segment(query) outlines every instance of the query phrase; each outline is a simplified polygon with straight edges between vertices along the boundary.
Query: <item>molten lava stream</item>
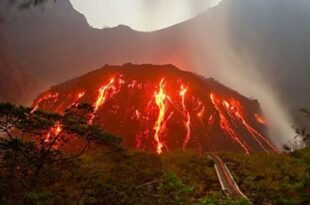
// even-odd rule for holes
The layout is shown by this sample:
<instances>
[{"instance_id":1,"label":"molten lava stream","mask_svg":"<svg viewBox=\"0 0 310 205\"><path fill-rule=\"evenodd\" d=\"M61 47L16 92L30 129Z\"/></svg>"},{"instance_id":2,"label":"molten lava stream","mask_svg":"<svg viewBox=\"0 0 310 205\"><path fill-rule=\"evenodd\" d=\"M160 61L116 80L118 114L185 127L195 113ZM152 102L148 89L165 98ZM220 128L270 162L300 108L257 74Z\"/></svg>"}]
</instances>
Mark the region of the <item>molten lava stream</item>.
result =
<instances>
[{"instance_id":1,"label":"molten lava stream","mask_svg":"<svg viewBox=\"0 0 310 205\"><path fill-rule=\"evenodd\" d=\"M263 140L274 152L278 152L278 150L262 135L252 127L248 124L240 112L240 108L232 105L225 101L224 103L227 110L230 112L234 113L234 115L238 118L248 131L258 143L262 148L263 149L267 152L269 152L269 150L265 148L265 147L261 142L259 139Z\"/></svg>"},{"instance_id":2,"label":"molten lava stream","mask_svg":"<svg viewBox=\"0 0 310 205\"><path fill-rule=\"evenodd\" d=\"M266 121L261 117L257 114L255 114L255 117L256 119L260 124L267 125Z\"/></svg>"},{"instance_id":3,"label":"molten lava stream","mask_svg":"<svg viewBox=\"0 0 310 205\"><path fill-rule=\"evenodd\" d=\"M197 114L197 119L198 117L199 124L203 133L203 135L208 141L210 145L214 152L216 151L216 147L214 143L208 136L208 134L209 134L207 129L206 128L205 123L204 123L202 119L205 113L206 108L205 107L204 105ZM208 128L212 128L211 127L213 123L212 121L213 119L213 115L210 115L208 119L208 126L210 127L206 127Z\"/></svg>"},{"instance_id":4,"label":"molten lava stream","mask_svg":"<svg viewBox=\"0 0 310 205\"><path fill-rule=\"evenodd\" d=\"M205 106L203 106L201 110L197 113L197 117L199 122L199 124L202 128L204 132L205 137L207 134L206 133L206 129L202 120L202 118L204 114L205 110Z\"/></svg>"},{"instance_id":5,"label":"molten lava stream","mask_svg":"<svg viewBox=\"0 0 310 205\"><path fill-rule=\"evenodd\" d=\"M56 144L56 143L58 139L59 134L62 132L62 124L61 126L60 122L57 122L50 130L46 135L44 141L44 143L49 144L53 144L52 148L55 149L59 148L58 147Z\"/></svg>"},{"instance_id":6,"label":"molten lava stream","mask_svg":"<svg viewBox=\"0 0 310 205\"><path fill-rule=\"evenodd\" d=\"M112 78L108 84L103 86L99 89L99 93L97 97L97 99L94 105L94 113L96 113L100 107L104 104L107 98L108 94L107 90L113 88L114 80L116 79Z\"/></svg>"},{"instance_id":7,"label":"molten lava stream","mask_svg":"<svg viewBox=\"0 0 310 205\"><path fill-rule=\"evenodd\" d=\"M203 106L203 108L197 113L197 117L201 119L202 118L205 111L205 106Z\"/></svg>"},{"instance_id":8,"label":"molten lava stream","mask_svg":"<svg viewBox=\"0 0 310 205\"><path fill-rule=\"evenodd\" d=\"M242 122L248 130L252 135L252 136L256 136L255 135L264 141L274 152L278 152L277 148L274 147L269 140L268 140L262 135L252 127L242 118L241 117Z\"/></svg>"},{"instance_id":9,"label":"molten lava stream","mask_svg":"<svg viewBox=\"0 0 310 205\"><path fill-rule=\"evenodd\" d=\"M65 107L64 104L66 103L61 103L55 110L55 112L58 112L63 113L64 110L70 108L70 107L74 107L78 105L81 98L84 97L85 93L86 95L86 91L82 91L82 92L77 93L75 98L74 98L72 103L68 106ZM68 100L69 102L69 99Z\"/></svg>"},{"instance_id":10,"label":"molten lava stream","mask_svg":"<svg viewBox=\"0 0 310 205\"><path fill-rule=\"evenodd\" d=\"M159 86L159 91L155 91L155 96L154 94L156 104L158 109L158 116L155 124L153 128L155 131L154 139L156 143L156 152L159 154L163 153L162 152L162 150L165 145L165 144L162 138L166 128L166 124L168 120L169 120L173 113L171 112L167 118L166 119L167 109L166 101L168 96L166 94L164 90L164 79L165 78L161 79Z\"/></svg>"},{"instance_id":11,"label":"molten lava stream","mask_svg":"<svg viewBox=\"0 0 310 205\"><path fill-rule=\"evenodd\" d=\"M218 105L217 99L215 99L215 97L213 93L211 93L210 96L210 98L212 102L215 107L215 108L218 112L220 116L220 125L223 131L227 132L232 139L237 142L244 151L246 154L250 154L249 147L245 142L242 142L238 135L235 132L230 126L228 121Z\"/></svg>"},{"instance_id":12,"label":"molten lava stream","mask_svg":"<svg viewBox=\"0 0 310 205\"><path fill-rule=\"evenodd\" d=\"M99 93L95 102L93 106L94 106L94 110L89 121L89 124L93 124L93 121L96 115L96 114L100 107L102 107L105 103L108 97L110 97L114 95L117 91L117 89L115 83L115 78L112 78L109 82L109 83L103 86L99 89ZM111 93L108 92L110 91Z\"/></svg>"},{"instance_id":13,"label":"molten lava stream","mask_svg":"<svg viewBox=\"0 0 310 205\"><path fill-rule=\"evenodd\" d=\"M184 117L185 115L185 119L184 123L186 130L186 135L183 144L183 148L187 148L186 147L190 139L191 131L191 119L190 114L187 108L186 109L185 100L186 94L188 90L188 89L183 86L185 85L181 85L180 91L180 95L182 102L181 101Z\"/></svg>"},{"instance_id":14,"label":"molten lava stream","mask_svg":"<svg viewBox=\"0 0 310 205\"><path fill-rule=\"evenodd\" d=\"M86 93L86 91L83 91L78 93L76 98L72 104L72 106L76 105L81 98L83 98Z\"/></svg>"},{"instance_id":15,"label":"molten lava stream","mask_svg":"<svg viewBox=\"0 0 310 205\"><path fill-rule=\"evenodd\" d=\"M37 100L37 101L33 107L33 110L32 108L31 113L33 113L39 109L39 105L42 101L51 99L52 98L58 98L59 94L60 93L57 93L53 94L47 94L41 98Z\"/></svg>"},{"instance_id":16,"label":"molten lava stream","mask_svg":"<svg viewBox=\"0 0 310 205\"><path fill-rule=\"evenodd\" d=\"M232 120L235 120L237 117L241 122L242 124L247 130L258 144L264 151L269 152L261 142L256 136L257 135L253 135L253 134L248 128L248 126L246 126L245 121L238 116L242 116L241 115L241 114L236 115L237 111L239 113L237 110L238 108L234 106L231 106L228 102L224 100L223 103L223 104L226 109L228 114Z\"/></svg>"}]
</instances>

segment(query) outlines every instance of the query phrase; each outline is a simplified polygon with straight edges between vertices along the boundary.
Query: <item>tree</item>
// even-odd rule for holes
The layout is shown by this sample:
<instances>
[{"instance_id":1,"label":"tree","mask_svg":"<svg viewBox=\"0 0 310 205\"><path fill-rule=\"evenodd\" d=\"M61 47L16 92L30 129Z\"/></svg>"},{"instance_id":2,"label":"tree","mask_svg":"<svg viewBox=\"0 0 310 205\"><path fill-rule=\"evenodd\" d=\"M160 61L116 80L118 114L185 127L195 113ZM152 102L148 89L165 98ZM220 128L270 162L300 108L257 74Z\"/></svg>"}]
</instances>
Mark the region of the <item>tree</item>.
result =
<instances>
[{"instance_id":1,"label":"tree","mask_svg":"<svg viewBox=\"0 0 310 205\"><path fill-rule=\"evenodd\" d=\"M32 198L38 198L37 193L42 193L43 188L55 183L65 171L74 175L74 167L79 166L75 162L90 146L95 145L104 146L114 151L121 151L120 145L121 139L105 132L97 126L87 124L89 114L93 109L87 105L78 105L67 110L64 115L60 115L41 111L35 111L30 108L20 107L7 103L2 103L0 106L0 177L1 185L0 202L13 201L15 205L22 201L26 201ZM78 146L71 147L73 140Z\"/></svg>"},{"instance_id":2,"label":"tree","mask_svg":"<svg viewBox=\"0 0 310 205\"><path fill-rule=\"evenodd\" d=\"M297 151L305 147L305 146L309 146L310 140L310 135L307 131L308 127L307 126L301 128L295 127L295 131L297 135L295 137L295 141L293 141L287 144L284 144L282 147L283 152L286 153L292 153ZM304 108L299 110L300 112L300 113L304 114L306 119L309 119L310 117L310 111L307 109ZM309 121L306 121L306 123L309 123Z\"/></svg>"},{"instance_id":3,"label":"tree","mask_svg":"<svg viewBox=\"0 0 310 205\"><path fill-rule=\"evenodd\" d=\"M298 134L303 137L303 140L306 144L309 143L310 139L310 134L308 133L307 132L307 127L305 127L300 130L297 129L297 134ZM305 115L305 119L306 117L309 121L310 115L310 111L307 109L302 109L299 111Z\"/></svg>"}]
</instances>

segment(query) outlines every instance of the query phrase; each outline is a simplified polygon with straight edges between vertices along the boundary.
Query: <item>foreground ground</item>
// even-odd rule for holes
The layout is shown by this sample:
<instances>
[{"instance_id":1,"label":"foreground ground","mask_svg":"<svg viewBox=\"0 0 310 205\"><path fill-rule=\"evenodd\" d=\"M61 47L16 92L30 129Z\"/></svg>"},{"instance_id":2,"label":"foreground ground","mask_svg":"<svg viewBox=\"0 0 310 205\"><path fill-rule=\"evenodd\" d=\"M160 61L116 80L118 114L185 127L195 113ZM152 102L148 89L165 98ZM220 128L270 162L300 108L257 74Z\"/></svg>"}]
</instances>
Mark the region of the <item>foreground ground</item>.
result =
<instances>
[{"instance_id":1,"label":"foreground ground","mask_svg":"<svg viewBox=\"0 0 310 205\"><path fill-rule=\"evenodd\" d=\"M75 106L66 111L64 115L59 115L37 111L33 112L31 108L16 107L10 104L0 104L0 204L9 205L22 205L26 204L37 205L71 204L92 205L98 204L121 205L151 205L155 204L164 205L228 205L241 204L304 205L310 204L310 147L287 154L264 153L249 155L234 153L227 153L217 154L222 160L214 161L214 154L207 153L201 154L185 150L167 152L160 155L138 151L130 151L123 148L120 143L120 138L105 132L95 125L89 125L89 120L85 118L92 109L86 105ZM226 175L230 172L241 190L249 200L233 197L222 190L213 164L223 160L221 167L229 167L220 175ZM233 184L233 181L225 184Z\"/></svg>"},{"instance_id":2,"label":"foreground ground","mask_svg":"<svg viewBox=\"0 0 310 205\"><path fill-rule=\"evenodd\" d=\"M161 194L163 204L250 204L246 200L229 198L221 190L213 165L213 160L207 155L200 155L189 152L179 151L158 156L141 152L131 153L128 159L114 163L108 162L107 156L103 156L99 153L87 156L83 159L89 162L103 162L98 164L87 163L87 166L102 166L102 169L110 170L110 173L101 177L102 182L112 180L117 192L109 193L109 200L127 203L140 204L152 203L152 193ZM295 205L309 204L310 188L309 172L310 160L310 149L309 148L289 154L259 154L248 156L241 154L226 153L220 155L227 164L240 188L249 198L255 204L297 204ZM142 193L147 191L150 198L145 198Z\"/></svg>"}]
</instances>

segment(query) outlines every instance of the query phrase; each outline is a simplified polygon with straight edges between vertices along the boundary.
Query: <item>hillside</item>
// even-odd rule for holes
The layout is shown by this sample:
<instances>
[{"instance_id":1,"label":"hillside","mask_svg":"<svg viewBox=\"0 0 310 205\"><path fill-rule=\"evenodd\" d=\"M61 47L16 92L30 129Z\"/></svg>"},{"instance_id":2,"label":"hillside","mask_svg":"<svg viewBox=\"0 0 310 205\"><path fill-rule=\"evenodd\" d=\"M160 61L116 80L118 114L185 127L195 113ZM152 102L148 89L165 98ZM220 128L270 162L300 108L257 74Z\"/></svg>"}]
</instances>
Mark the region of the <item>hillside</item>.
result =
<instances>
[{"instance_id":1,"label":"hillside","mask_svg":"<svg viewBox=\"0 0 310 205\"><path fill-rule=\"evenodd\" d=\"M308 146L307 148L288 154L276 155L264 154L260 154L248 156L230 153L222 154L222 158L227 162L228 167L232 170L236 180L240 187L251 200L255 204L302 204L309 204L310 188L310 177L309 173L310 169L310 150Z\"/></svg>"},{"instance_id":2,"label":"hillside","mask_svg":"<svg viewBox=\"0 0 310 205\"><path fill-rule=\"evenodd\" d=\"M267 135L267 126L257 101L249 99L211 79L207 79L192 73L182 71L171 65L164 65L160 66L147 64L143 65L124 64L123 66L111 66L107 65L100 69L53 87L39 96L34 103L34 108L52 112L62 113L69 107L81 103L86 103L94 106L93 114L90 118L90 123L98 124L105 130L118 136L122 136L125 148L138 149L160 153L181 148L187 148L201 152L210 152L233 151L243 152L247 154L258 152L272 152L277 151Z\"/></svg>"},{"instance_id":3,"label":"hillside","mask_svg":"<svg viewBox=\"0 0 310 205\"><path fill-rule=\"evenodd\" d=\"M310 0L168 0L137 0L93 0L92 5L86 0L24 0L0 0L0 205L310 205L310 93ZM144 29L152 25L161 28L159 24L170 22L170 27L149 32L133 30L124 20L114 27L99 29L94 28L90 16L79 12L78 8L95 18L96 22L102 19L107 23L118 21L119 17L135 21ZM174 25L174 17L184 17L206 4L217 1L221 3L192 18ZM28 2L30 6L18 7L22 2Z\"/></svg>"},{"instance_id":4,"label":"hillside","mask_svg":"<svg viewBox=\"0 0 310 205\"><path fill-rule=\"evenodd\" d=\"M305 99L301 93L295 90L310 89L302 85L308 85L306 75L302 75L302 71L306 71L309 64L307 56L310 48L309 39L310 26L308 21L309 17L309 4L304 0L294 2L287 0L283 2L263 0L258 2L254 0L224 0L221 4L186 22L158 31L147 33L138 32L124 26L100 30L89 27L84 16L75 11L68 0L63 0L40 7L24 11L14 11L5 7L5 1L1 1L2 13L7 18L6 35L10 40L17 56L29 64L39 76L52 82L59 82L77 76L103 64L120 64L126 62L163 64L171 63L185 69L212 76L226 84L230 83L226 76L219 73L218 69L229 73L233 71L241 71L250 79L251 69L247 62L244 63L247 68L234 68L241 65L233 62L228 56L242 57L256 66L267 82L269 74L278 78L269 83L279 91L286 90L289 96L282 92L283 100L288 100L290 105L309 104L309 99ZM56 75L65 68L67 72L62 75ZM288 76L294 80L287 81ZM222 62L225 56L227 62Z\"/></svg>"},{"instance_id":5,"label":"hillside","mask_svg":"<svg viewBox=\"0 0 310 205\"><path fill-rule=\"evenodd\" d=\"M37 78L32 75L30 70L27 66L23 64L11 54L11 49L5 39L1 34L1 27L0 29L0 89L0 102L10 102L18 104L29 104L42 87L42 85Z\"/></svg>"},{"instance_id":6,"label":"hillside","mask_svg":"<svg viewBox=\"0 0 310 205\"><path fill-rule=\"evenodd\" d=\"M268 120L272 123L271 128L272 136L277 138L279 144L286 143L294 134L291 130L291 125L302 122L296 114L296 110L309 104L310 99L302 94L303 90L309 90L307 75L309 62L308 56L310 45L309 35L310 31L308 5L306 0L296 2L285 0L285 3L274 1L269 5L270 1L240 0L224 0L219 5L192 19L174 26L154 32L137 32L126 26L118 26L114 28L96 29L90 27L83 15L74 10L69 0L63 0L22 11L5 7L5 1L1 1L0 8L6 23L3 29L12 46L14 57L29 65L32 73L49 86L86 73L104 64L122 64L126 62L162 64L173 64L181 68L214 78L245 95L259 100Z\"/></svg>"}]
</instances>

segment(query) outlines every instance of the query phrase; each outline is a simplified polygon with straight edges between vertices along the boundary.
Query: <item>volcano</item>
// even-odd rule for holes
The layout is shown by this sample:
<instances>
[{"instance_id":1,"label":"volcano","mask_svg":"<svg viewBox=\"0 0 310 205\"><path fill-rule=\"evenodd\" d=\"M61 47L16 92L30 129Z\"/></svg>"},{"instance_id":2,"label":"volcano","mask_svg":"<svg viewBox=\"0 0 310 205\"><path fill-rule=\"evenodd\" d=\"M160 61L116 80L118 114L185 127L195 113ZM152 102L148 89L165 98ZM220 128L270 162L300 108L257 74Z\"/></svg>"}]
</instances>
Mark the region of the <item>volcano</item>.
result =
<instances>
[{"instance_id":1,"label":"volcano","mask_svg":"<svg viewBox=\"0 0 310 205\"><path fill-rule=\"evenodd\" d=\"M53 87L49 90L39 95L33 105L34 109L40 109L51 112L63 113L68 107L77 105L79 103L87 103L93 105L93 112L89 123L99 125L106 131L122 137L124 146L130 149L139 149L159 153L177 149L190 149L200 152L220 152L224 151L235 152L243 152L247 154L258 152L276 152L277 150L267 136L267 126L258 102L247 98L210 78L205 78L190 72L182 71L172 65L134 65L129 63L121 66L106 65L100 69Z\"/></svg>"}]
</instances>

